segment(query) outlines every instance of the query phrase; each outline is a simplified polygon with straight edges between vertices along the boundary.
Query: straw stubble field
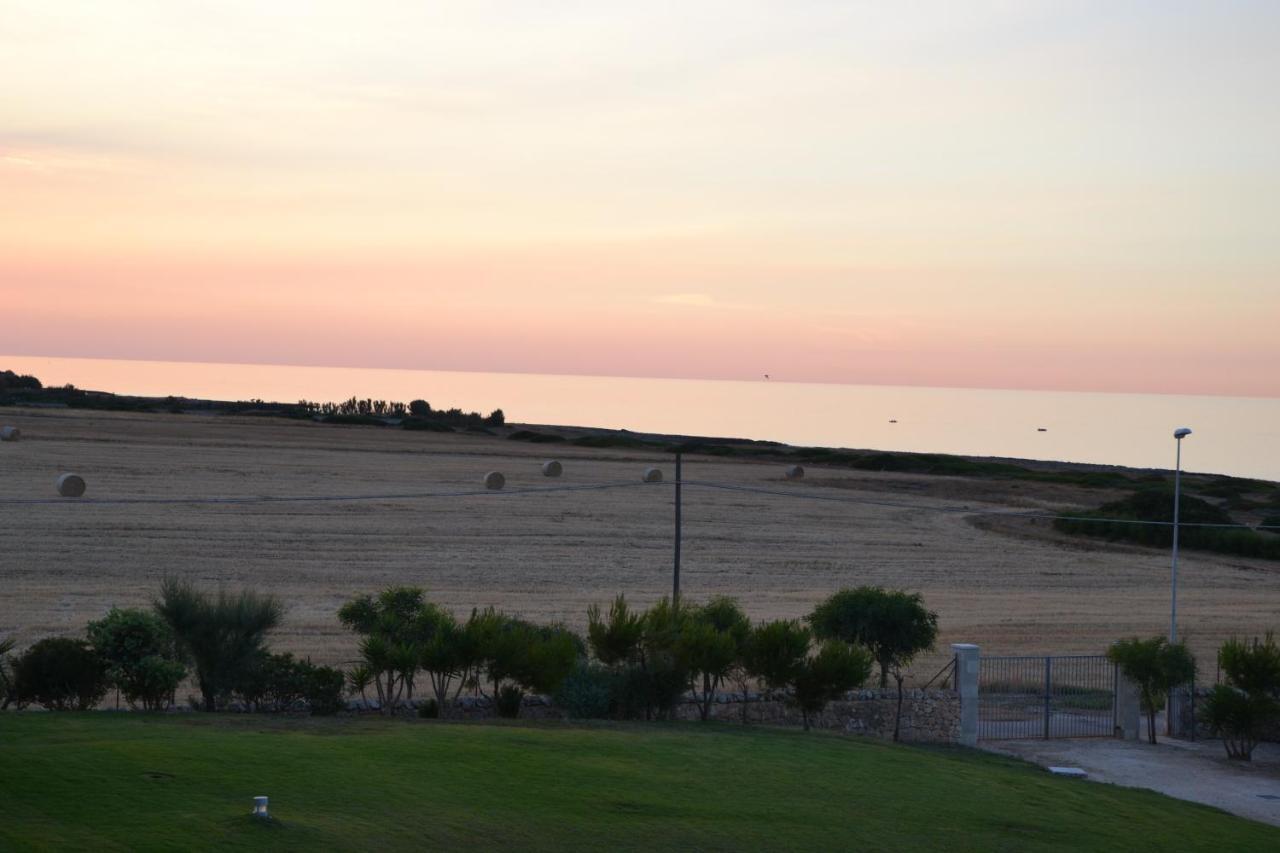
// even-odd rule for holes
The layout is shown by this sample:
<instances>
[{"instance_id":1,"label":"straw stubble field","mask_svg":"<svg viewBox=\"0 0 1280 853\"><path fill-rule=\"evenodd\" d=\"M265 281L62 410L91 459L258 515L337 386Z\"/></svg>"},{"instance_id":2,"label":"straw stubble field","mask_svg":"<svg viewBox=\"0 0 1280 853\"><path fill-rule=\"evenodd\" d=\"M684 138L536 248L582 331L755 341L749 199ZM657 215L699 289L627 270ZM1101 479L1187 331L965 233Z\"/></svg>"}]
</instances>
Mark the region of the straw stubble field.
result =
<instances>
[{"instance_id":1,"label":"straw stubble field","mask_svg":"<svg viewBox=\"0 0 1280 853\"><path fill-rule=\"evenodd\" d=\"M582 629L588 605L622 593L642 605L670 591L673 509L671 485L640 485L642 468L657 464L672 476L671 458L658 453L531 445L499 438L324 425L273 419L8 409L3 419L22 428L23 441L0 446L0 498L53 498L56 474L74 470L88 480L87 498L156 498L357 495L480 490L485 471L505 472L508 491L463 497L251 504L101 504L65 499L34 505L0 504L0 634L24 644L49 634L76 634L110 607L146 604L166 574L209 586L249 586L277 594L287 603L287 617L274 645L330 663L351 659L355 643L339 627L334 612L347 597L391 584L415 584L461 615L485 604ZM1167 631L1169 558L1162 552L1065 540L1039 523L982 520L966 515L685 487L683 591L689 598L734 595L753 617L801 617L824 595L842 586L869 583L920 590L941 618L941 647L916 669L925 678L951 642L977 642L989 653L1098 652L1119 636ZM812 495L957 507L1055 508L1100 502L1107 494L1057 486L811 468L802 483L784 482L782 465L686 456L685 479L774 488ZM1215 645L1226 635L1275 628L1280 607L1280 565L1190 552L1181 561L1180 626L1211 670ZM624 488L517 495L520 488L616 483ZM538 463L554 456L566 465L561 480L542 478Z\"/></svg>"}]
</instances>

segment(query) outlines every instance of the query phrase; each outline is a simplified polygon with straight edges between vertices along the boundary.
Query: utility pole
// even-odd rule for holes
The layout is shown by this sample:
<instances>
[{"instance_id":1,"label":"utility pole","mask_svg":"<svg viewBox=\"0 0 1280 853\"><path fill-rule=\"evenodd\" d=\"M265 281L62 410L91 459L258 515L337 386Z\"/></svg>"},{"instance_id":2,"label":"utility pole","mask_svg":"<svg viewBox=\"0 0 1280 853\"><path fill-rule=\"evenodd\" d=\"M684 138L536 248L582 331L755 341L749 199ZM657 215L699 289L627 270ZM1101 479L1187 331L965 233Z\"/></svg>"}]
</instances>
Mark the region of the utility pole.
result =
<instances>
[{"instance_id":1,"label":"utility pole","mask_svg":"<svg viewBox=\"0 0 1280 853\"><path fill-rule=\"evenodd\" d=\"M673 605L679 605L680 587L681 547L682 527L682 454L677 451L675 457L674 525L674 557L673 580L673 594L672 601Z\"/></svg>"}]
</instances>

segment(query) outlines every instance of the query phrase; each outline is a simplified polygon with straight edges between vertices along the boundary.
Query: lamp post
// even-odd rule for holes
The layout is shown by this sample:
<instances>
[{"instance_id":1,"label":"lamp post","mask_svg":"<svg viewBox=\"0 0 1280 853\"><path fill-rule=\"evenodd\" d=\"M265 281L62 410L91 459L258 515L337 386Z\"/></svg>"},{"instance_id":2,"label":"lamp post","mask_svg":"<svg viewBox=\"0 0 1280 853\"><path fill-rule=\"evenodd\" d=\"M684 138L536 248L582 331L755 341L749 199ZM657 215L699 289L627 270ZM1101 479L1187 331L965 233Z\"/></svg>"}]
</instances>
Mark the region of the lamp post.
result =
<instances>
[{"instance_id":1,"label":"lamp post","mask_svg":"<svg viewBox=\"0 0 1280 853\"><path fill-rule=\"evenodd\" d=\"M1169 636L1170 644L1176 643L1177 639L1177 592L1179 528L1180 486L1180 466L1181 444L1182 439L1193 433L1190 428L1182 427L1175 430L1173 434L1176 445L1175 488L1172 537L1171 590L1171 618Z\"/></svg>"}]
</instances>

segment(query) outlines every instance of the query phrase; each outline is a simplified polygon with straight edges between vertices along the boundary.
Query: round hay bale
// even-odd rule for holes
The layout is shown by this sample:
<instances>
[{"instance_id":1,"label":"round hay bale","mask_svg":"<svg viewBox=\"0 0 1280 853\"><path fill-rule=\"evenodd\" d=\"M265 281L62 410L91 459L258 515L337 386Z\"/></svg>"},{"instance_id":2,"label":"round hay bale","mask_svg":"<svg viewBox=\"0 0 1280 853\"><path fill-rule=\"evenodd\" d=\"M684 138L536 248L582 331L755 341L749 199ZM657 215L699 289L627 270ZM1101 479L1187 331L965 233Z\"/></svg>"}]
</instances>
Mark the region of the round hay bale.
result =
<instances>
[{"instance_id":1,"label":"round hay bale","mask_svg":"<svg viewBox=\"0 0 1280 853\"><path fill-rule=\"evenodd\" d=\"M71 473L64 473L57 478L56 487L58 494L63 497L79 497L83 495L86 489L86 485L84 479L78 475Z\"/></svg>"},{"instance_id":2,"label":"round hay bale","mask_svg":"<svg viewBox=\"0 0 1280 853\"><path fill-rule=\"evenodd\" d=\"M643 482L648 483L660 483L663 479L663 475L661 469L654 467L645 468L643 475Z\"/></svg>"},{"instance_id":3,"label":"round hay bale","mask_svg":"<svg viewBox=\"0 0 1280 853\"><path fill-rule=\"evenodd\" d=\"M803 479L805 475L805 471L803 467L799 465L792 465L787 468L785 472L785 478L789 480L799 480Z\"/></svg>"},{"instance_id":4,"label":"round hay bale","mask_svg":"<svg viewBox=\"0 0 1280 853\"><path fill-rule=\"evenodd\" d=\"M21 432L19 428L11 426L0 427L0 441L18 441L21 436Z\"/></svg>"},{"instance_id":5,"label":"round hay bale","mask_svg":"<svg viewBox=\"0 0 1280 853\"><path fill-rule=\"evenodd\" d=\"M494 471L486 474L484 480L485 487L490 490L500 490L504 488L505 484L505 478L503 474L499 472Z\"/></svg>"},{"instance_id":6,"label":"round hay bale","mask_svg":"<svg viewBox=\"0 0 1280 853\"><path fill-rule=\"evenodd\" d=\"M541 469L544 476L553 478L557 478L561 476L563 472L563 466L558 460L549 460L542 464Z\"/></svg>"}]
</instances>

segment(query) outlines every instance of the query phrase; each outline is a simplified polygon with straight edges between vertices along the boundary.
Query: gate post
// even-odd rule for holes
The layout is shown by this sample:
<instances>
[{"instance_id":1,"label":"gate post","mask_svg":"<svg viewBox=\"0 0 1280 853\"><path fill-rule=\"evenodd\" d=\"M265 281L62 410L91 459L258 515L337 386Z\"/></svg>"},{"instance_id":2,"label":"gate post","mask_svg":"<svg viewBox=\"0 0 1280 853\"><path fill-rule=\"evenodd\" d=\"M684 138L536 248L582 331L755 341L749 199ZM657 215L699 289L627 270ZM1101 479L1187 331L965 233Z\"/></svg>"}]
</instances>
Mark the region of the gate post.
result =
<instances>
[{"instance_id":1,"label":"gate post","mask_svg":"<svg viewBox=\"0 0 1280 853\"><path fill-rule=\"evenodd\" d=\"M1115 702L1116 717L1115 732L1117 737L1126 740L1141 740L1141 723L1140 693L1137 685L1123 674L1118 665L1115 671L1116 675Z\"/></svg>"},{"instance_id":2,"label":"gate post","mask_svg":"<svg viewBox=\"0 0 1280 853\"><path fill-rule=\"evenodd\" d=\"M955 682L960 701L961 711L959 744L972 747L977 745L978 735L978 690L980 651L978 646L973 644L952 644L951 648L955 656Z\"/></svg>"}]
</instances>

